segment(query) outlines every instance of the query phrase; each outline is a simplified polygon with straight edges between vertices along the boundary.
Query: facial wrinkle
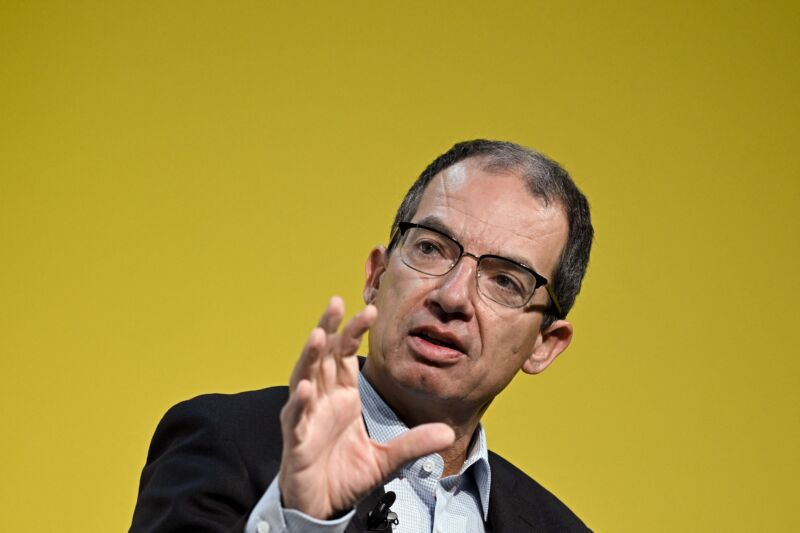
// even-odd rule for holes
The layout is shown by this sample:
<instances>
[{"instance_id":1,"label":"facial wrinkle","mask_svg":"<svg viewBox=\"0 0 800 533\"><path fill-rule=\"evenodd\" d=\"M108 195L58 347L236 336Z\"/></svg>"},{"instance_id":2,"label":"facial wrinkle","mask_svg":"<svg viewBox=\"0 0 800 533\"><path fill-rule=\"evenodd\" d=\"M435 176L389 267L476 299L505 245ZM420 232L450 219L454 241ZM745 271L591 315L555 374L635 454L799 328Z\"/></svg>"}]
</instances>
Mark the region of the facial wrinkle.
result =
<instances>
[{"instance_id":1,"label":"facial wrinkle","mask_svg":"<svg viewBox=\"0 0 800 533\"><path fill-rule=\"evenodd\" d=\"M442 216L432 215L425 218L435 218L440 220L439 229L449 228L452 237L464 245L471 254L477 251L470 248L470 241L485 241L486 247L479 255L490 254L508 258L531 267L543 269L546 265L536 264L541 262L520 254L523 250L511 250L504 246L509 234L524 241L526 247L536 247L551 239L558 239L564 228L558 226L558 217L560 213L558 209L546 208L538 210L549 212L546 217L537 227L544 227L544 231L532 236L520 232L501 224L496 223L484 217L477 217L459 206L448 196L441 203L437 202L432 205L432 212L435 213L441 209L444 212L453 212L459 214L461 230L459 233L452 220L444 220ZM505 235L500 233L491 239L487 239L481 235L491 234L492 230L501 230ZM465 238L464 233L470 233L469 238Z\"/></svg>"},{"instance_id":2,"label":"facial wrinkle","mask_svg":"<svg viewBox=\"0 0 800 533\"><path fill-rule=\"evenodd\" d=\"M506 226L494 223L489 219L479 218L471 214L468 210L461 208L451 200L454 190L465 186L464 169L451 167L451 171L436 178L439 182L438 187L441 191L442 203L437 206L453 210L466 217L485 225L507 231L519 237L530 240L531 236L514 230ZM545 204L543 200L532 195L530 197L542 203L534 211L541 218L540 222L549 227L558 223L554 220L563 214L563 208L558 204L551 203ZM555 233L558 229L554 229L551 233ZM490 177L481 179L493 179Z\"/></svg>"}]
</instances>

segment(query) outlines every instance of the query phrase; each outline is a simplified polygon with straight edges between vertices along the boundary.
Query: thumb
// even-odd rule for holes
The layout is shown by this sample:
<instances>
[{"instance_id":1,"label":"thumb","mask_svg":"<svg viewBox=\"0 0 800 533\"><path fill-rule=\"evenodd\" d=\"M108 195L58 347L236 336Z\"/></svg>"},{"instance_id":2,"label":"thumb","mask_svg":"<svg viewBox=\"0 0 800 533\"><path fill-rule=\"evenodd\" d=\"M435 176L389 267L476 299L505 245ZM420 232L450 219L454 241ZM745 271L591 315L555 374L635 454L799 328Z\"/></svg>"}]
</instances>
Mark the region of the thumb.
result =
<instances>
[{"instance_id":1,"label":"thumb","mask_svg":"<svg viewBox=\"0 0 800 533\"><path fill-rule=\"evenodd\" d=\"M387 469L383 475L387 476L400 468L405 464L422 456L443 450L455 442L455 433L451 427L443 423L429 423L417 426L399 436L385 444L385 465Z\"/></svg>"}]
</instances>

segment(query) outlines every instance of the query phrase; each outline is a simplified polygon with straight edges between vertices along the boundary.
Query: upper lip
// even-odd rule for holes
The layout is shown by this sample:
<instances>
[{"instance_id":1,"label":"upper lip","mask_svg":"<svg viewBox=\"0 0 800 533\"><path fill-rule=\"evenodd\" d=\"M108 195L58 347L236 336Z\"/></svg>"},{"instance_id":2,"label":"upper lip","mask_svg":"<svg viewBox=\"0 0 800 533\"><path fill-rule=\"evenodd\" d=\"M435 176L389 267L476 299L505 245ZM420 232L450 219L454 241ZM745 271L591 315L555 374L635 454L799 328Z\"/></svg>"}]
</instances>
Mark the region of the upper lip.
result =
<instances>
[{"instance_id":1,"label":"upper lip","mask_svg":"<svg viewBox=\"0 0 800 533\"><path fill-rule=\"evenodd\" d=\"M425 337L439 344L443 344L453 348L463 353L467 352L465 345L458 336L448 331L432 326L420 326L411 329L409 333L411 335Z\"/></svg>"}]
</instances>

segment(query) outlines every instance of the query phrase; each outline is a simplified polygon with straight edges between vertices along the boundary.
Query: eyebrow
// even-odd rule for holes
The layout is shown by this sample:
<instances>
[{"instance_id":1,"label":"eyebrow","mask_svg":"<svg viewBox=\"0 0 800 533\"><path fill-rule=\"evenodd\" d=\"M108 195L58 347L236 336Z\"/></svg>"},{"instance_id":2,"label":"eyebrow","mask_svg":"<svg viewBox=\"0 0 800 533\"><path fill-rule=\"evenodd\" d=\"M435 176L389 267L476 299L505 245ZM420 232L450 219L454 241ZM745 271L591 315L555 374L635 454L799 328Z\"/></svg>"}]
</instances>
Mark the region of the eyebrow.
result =
<instances>
[{"instance_id":1,"label":"eyebrow","mask_svg":"<svg viewBox=\"0 0 800 533\"><path fill-rule=\"evenodd\" d=\"M416 222L416 223L444 233L452 238L458 242L461 242L453 236L453 230L439 218L434 215L429 215L424 218Z\"/></svg>"},{"instance_id":2,"label":"eyebrow","mask_svg":"<svg viewBox=\"0 0 800 533\"><path fill-rule=\"evenodd\" d=\"M453 236L453 230L443 221L438 217L434 215L429 215L414 223L425 226L443 233L447 235L454 240L463 246L463 243ZM492 253L482 255L491 255L507 259L538 272L531 264L528 260L520 256L514 255L507 255L499 252L497 253Z\"/></svg>"}]
</instances>

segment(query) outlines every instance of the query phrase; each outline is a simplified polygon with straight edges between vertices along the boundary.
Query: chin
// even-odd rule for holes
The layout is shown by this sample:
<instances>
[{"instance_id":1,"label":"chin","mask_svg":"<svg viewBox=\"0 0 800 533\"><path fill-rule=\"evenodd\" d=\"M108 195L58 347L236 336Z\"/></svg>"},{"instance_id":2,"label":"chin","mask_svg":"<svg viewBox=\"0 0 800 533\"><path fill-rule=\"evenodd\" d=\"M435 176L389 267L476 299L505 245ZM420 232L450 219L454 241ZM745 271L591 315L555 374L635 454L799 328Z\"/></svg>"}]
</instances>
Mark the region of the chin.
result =
<instances>
[{"instance_id":1,"label":"chin","mask_svg":"<svg viewBox=\"0 0 800 533\"><path fill-rule=\"evenodd\" d=\"M427 365L414 360L408 360L394 371L393 380L407 392L433 400L445 400L459 397L451 390L447 386L459 381L448 371L452 369Z\"/></svg>"}]
</instances>

